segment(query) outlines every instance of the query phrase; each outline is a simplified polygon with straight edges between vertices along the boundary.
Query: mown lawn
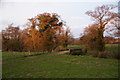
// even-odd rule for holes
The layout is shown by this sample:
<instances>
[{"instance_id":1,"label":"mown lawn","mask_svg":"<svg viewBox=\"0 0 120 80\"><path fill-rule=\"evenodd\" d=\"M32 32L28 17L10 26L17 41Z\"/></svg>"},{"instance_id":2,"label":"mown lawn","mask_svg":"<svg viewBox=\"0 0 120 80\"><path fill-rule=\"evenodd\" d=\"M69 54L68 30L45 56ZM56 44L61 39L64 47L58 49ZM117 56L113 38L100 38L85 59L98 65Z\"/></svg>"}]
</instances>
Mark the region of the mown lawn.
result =
<instances>
[{"instance_id":1,"label":"mown lawn","mask_svg":"<svg viewBox=\"0 0 120 80\"><path fill-rule=\"evenodd\" d=\"M16 52L3 52L3 68L2 77L5 78L117 78L118 76L118 60L114 59L113 59L95 58L87 56L72 56L65 54L53 55L49 55L54 53L32 53ZM26 57L26 55L32 55L34 54L42 54L36 56Z\"/></svg>"}]
</instances>

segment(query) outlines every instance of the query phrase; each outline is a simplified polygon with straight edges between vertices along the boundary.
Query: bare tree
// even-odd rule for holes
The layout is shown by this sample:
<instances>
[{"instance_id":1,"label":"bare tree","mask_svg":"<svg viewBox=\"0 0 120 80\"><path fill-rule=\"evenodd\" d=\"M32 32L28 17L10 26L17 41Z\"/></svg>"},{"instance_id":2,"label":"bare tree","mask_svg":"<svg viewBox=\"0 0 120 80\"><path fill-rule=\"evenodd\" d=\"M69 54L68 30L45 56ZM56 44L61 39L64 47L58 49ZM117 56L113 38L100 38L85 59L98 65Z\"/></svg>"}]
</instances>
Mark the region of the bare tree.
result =
<instances>
[{"instance_id":1,"label":"bare tree","mask_svg":"<svg viewBox=\"0 0 120 80\"><path fill-rule=\"evenodd\" d=\"M106 32L112 37L119 37L120 33L120 18L118 16L117 18L111 21L110 21L109 25L106 26ZM113 35L113 33L114 33L114 34Z\"/></svg>"},{"instance_id":2,"label":"bare tree","mask_svg":"<svg viewBox=\"0 0 120 80\"><path fill-rule=\"evenodd\" d=\"M105 29L105 27L108 23L109 22L115 18L117 17L117 13L112 12L111 10L117 7L118 6L112 5L101 5L103 6L98 6L97 9L96 7L94 11L87 11L86 14L92 17L92 19L96 22L94 23L98 24L98 31L99 43L98 44L100 45L98 49L100 50L98 51L104 51L105 49L105 45L103 36Z\"/></svg>"}]
</instances>

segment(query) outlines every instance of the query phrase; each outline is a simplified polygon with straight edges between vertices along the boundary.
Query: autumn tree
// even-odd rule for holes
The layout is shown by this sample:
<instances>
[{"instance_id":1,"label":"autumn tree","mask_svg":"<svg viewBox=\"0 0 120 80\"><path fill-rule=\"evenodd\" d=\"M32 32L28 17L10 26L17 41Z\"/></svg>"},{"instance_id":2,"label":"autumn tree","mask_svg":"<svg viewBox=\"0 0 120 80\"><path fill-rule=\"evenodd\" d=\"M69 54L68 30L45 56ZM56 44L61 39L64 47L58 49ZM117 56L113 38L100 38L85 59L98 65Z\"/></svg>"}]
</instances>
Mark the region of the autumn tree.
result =
<instances>
[{"instance_id":1,"label":"autumn tree","mask_svg":"<svg viewBox=\"0 0 120 80\"><path fill-rule=\"evenodd\" d=\"M35 51L34 48L32 39L30 34L29 33L29 28L22 30L20 35L20 39L24 45L23 44L23 48L24 46L23 51L29 51L27 52L31 51Z\"/></svg>"},{"instance_id":2,"label":"autumn tree","mask_svg":"<svg viewBox=\"0 0 120 80\"><path fill-rule=\"evenodd\" d=\"M60 37L60 41L61 45L65 48L69 45L67 44L70 44L70 38L72 37L70 31L69 27L67 27L65 31L64 29L61 33Z\"/></svg>"},{"instance_id":3,"label":"autumn tree","mask_svg":"<svg viewBox=\"0 0 120 80\"><path fill-rule=\"evenodd\" d=\"M44 13L42 14L37 15L35 18L27 19L29 20L28 27L28 33L27 31L26 35L27 33L26 38L27 36L26 41L24 38L24 46L28 46L25 44L28 44L30 46L28 43L32 44L31 50L34 51L41 51L39 50L51 52L53 50L58 46L60 45L60 41L58 41L58 38L60 37L57 37L62 35L62 31L64 31L63 25L64 27L65 25L64 21L62 21L59 15L55 13ZM66 35L68 35L67 32Z\"/></svg>"},{"instance_id":4,"label":"autumn tree","mask_svg":"<svg viewBox=\"0 0 120 80\"><path fill-rule=\"evenodd\" d=\"M2 45L3 51L21 51L22 49L22 45L20 41L20 37L19 39L20 35L20 31L19 27L15 27L11 24L7 26L9 27L4 30L2 30Z\"/></svg>"},{"instance_id":5,"label":"autumn tree","mask_svg":"<svg viewBox=\"0 0 120 80\"><path fill-rule=\"evenodd\" d=\"M92 19L96 22L94 23L98 24L98 36L99 40L98 45L101 45L98 47L99 51L104 51L105 49L104 36L103 36L105 29L105 27L108 23L109 22L115 18L117 17L117 13L112 12L111 10L117 7L118 6L112 5L101 5L103 6L98 6L97 9L96 7L94 11L87 11L86 14L92 17Z\"/></svg>"},{"instance_id":6,"label":"autumn tree","mask_svg":"<svg viewBox=\"0 0 120 80\"><path fill-rule=\"evenodd\" d=\"M85 28L83 35L83 36L80 37L80 43L85 44L83 45L87 45L85 46L92 49L98 49L99 46L98 41L99 43L98 30L98 24L91 24L93 25L89 25L89 26Z\"/></svg>"}]
</instances>

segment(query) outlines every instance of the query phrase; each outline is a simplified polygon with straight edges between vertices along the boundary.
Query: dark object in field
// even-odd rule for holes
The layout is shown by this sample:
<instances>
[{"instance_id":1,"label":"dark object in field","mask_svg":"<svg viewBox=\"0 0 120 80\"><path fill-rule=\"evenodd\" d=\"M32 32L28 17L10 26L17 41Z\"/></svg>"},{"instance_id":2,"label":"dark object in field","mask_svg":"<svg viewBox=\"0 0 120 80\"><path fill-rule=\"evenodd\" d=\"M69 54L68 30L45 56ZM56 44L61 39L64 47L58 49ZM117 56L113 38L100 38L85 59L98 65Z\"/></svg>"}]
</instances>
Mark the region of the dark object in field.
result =
<instances>
[{"instance_id":1,"label":"dark object in field","mask_svg":"<svg viewBox=\"0 0 120 80\"><path fill-rule=\"evenodd\" d=\"M70 49L69 54L70 55L82 55L83 52L82 49L78 48L76 49Z\"/></svg>"}]
</instances>

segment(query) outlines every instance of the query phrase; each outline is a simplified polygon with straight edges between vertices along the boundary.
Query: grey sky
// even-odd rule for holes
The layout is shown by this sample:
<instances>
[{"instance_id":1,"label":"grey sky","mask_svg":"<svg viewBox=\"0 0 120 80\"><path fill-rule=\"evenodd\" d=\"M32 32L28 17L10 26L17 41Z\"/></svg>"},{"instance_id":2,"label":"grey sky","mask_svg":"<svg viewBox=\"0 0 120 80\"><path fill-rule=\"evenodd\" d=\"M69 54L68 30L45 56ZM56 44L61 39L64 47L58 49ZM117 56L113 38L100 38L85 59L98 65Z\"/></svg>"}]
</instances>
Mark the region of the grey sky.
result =
<instances>
[{"instance_id":1,"label":"grey sky","mask_svg":"<svg viewBox=\"0 0 120 80\"><path fill-rule=\"evenodd\" d=\"M38 0L34 0L37 2L28 2L28 0L21 1L23 0L5 0L0 3L0 26L3 26L1 27L0 28L0 30L4 29L8 24L14 23L15 26L19 25L20 26L23 28L23 24L24 26L27 22L27 19L30 18L34 17L38 14L41 14L45 12L54 13L56 13L60 15L62 19L62 20L66 21L68 26L70 27L71 31L74 36L75 37L79 37L80 33L82 33L84 28L85 27L90 24L92 23L92 21L89 16L85 15L85 12L89 10L93 10L95 7L105 4L116 4L117 6L117 1L111 2L107 1L109 2L81 2L77 0L73 2L72 1L74 0L72 0L69 2L68 2L64 0L61 0L64 2L59 2L52 0L52 2L49 2L46 0L43 2L38 2ZM27 2L23 2L25 1L26 1Z\"/></svg>"}]
</instances>

